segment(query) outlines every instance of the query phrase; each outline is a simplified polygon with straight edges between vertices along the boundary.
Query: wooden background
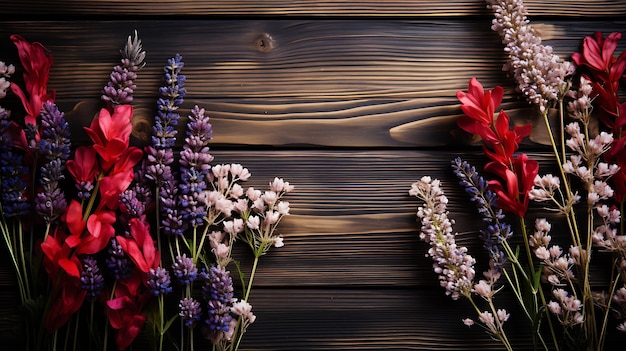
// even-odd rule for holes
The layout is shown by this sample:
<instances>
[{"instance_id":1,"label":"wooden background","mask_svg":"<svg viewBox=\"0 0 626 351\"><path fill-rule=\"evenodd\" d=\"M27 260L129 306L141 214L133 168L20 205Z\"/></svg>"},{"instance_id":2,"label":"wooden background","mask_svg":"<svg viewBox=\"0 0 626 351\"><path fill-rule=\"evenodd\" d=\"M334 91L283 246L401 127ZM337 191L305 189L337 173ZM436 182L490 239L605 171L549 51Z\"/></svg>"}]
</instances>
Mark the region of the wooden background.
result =
<instances>
[{"instance_id":1,"label":"wooden background","mask_svg":"<svg viewBox=\"0 0 626 351\"><path fill-rule=\"evenodd\" d=\"M438 286L429 258L423 257L428 247L418 240L417 200L407 194L412 182L427 174L443 179L461 244L467 245L484 261L476 233L480 227L472 207L456 186L448 164L458 154L480 166L484 161L477 147L455 128L455 118L461 113L455 94L475 76L489 89L498 84L505 86L505 108L521 123L535 122L534 111L516 95L512 82L500 69L505 59L498 35L490 30L492 16L482 0L312 1L308 0L230 1L160 0L88 1L4 0L0 6L0 60L20 64L8 35L18 33L30 41L40 41L51 50L55 60L49 86L57 91L57 102L73 125L75 142L85 141L80 128L90 123L101 91L128 35L137 30L147 52L147 64L137 79L135 141L142 144L148 134L164 63L177 52L184 56L188 95L183 108L199 104L208 110L215 131L211 150L217 163L240 162L252 171L251 185L263 186L275 176L282 176L297 187L287 198L293 211L280 227L286 244L262 259L251 300L258 318L243 340L244 350L495 350L501 348L479 328L466 328L460 319L473 315L465 301L451 301ZM626 1L594 0L527 0L532 23L563 58L577 50L585 34L626 30ZM14 315L17 291L6 263L0 270L0 315ZM538 128L524 147L532 156L547 160L542 133ZM511 322L512 343L521 350L530 348L529 336ZM7 342L12 338L6 323L0 326L0 337ZM625 343L626 339L612 333L610 339ZM626 49L625 40L617 50Z\"/></svg>"}]
</instances>

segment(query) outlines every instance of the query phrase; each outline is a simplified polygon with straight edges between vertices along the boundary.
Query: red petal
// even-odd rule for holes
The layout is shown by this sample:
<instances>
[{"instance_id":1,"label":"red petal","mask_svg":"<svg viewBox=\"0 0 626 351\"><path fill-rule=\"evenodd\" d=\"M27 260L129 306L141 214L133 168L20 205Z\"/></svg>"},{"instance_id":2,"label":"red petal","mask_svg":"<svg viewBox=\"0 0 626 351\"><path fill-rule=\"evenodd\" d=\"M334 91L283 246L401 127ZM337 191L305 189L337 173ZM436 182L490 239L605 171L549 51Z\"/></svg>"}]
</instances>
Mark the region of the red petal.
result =
<instances>
[{"instance_id":1,"label":"red petal","mask_svg":"<svg viewBox=\"0 0 626 351\"><path fill-rule=\"evenodd\" d=\"M65 214L64 220L67 225L69 230L72 235L80 237L85 229L86 223L83 219L82 207L80 203L76 200L72 200L69 205Z\"/></svg>"},{"instance_id":2,"label":"red petal","mask_svg":"<svg viewBox=\"0 0 626 351\"><path fill-rule=\"evenodd\" d=\"M62 258L58 260L58 265L69 275L75 277L80 277L80 273L79 269L74 262L69 259L65 258Z\"/></svg>"},{"instance_id":3,"label":"red petal","mask_svg":"<svg viewBox=\"0 0 626 351\"><path fill-rule=\"evenodd\" d=\"M604 63L600 55L601 51L600 47L597 41L593 38L588 36L584 38L583 43L583 55L587 63L592 67L600 71L604 71L606 67L604 67Z\"/></svg>"},{"instance_id":4,"label":"red petal","mask_svg":"<svg viewBox=\"0 0 626 351\"><path fill-rule=\"evenodd\" d=\"M613 57L613 55L617 47L618 42L621 38L621 32L613 32L607 36L603 43L602 52L602 60L607 68Z\"/></svg>"}]
</instances>

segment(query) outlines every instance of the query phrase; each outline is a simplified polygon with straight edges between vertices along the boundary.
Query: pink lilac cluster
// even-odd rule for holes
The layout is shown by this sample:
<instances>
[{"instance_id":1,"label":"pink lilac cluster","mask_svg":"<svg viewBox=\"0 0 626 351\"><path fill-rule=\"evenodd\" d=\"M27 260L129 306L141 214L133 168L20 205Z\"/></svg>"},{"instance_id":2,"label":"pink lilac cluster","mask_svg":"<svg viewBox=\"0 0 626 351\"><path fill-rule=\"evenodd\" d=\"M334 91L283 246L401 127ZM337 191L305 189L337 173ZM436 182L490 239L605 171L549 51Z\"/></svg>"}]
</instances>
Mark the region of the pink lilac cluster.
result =
<instances>
[{"instance_id":1,"label":"pink lilac cluster","mask_svg":"<svg viewBox=\"0 0 626 351\"><path fill-rule=\"evenodd\" d=\"M552 46L542 45L542 39L530 25L527 17L527 13L522 0L486 0L489 6L495 15L492 25L492 30L499 32L503 43L510 59L504 66L504 70L512 71L517 82L518 87L530 102L538 106L543 114L552 102L559 100L567 92L569 85L564 78L574 73L575 67L571 62L561 60L553 51Z\"/></svg>"},{"instance_id":2,"label":"pink lilac cluster","mask_svg":"<svg viewBox=\"0 0 626 351\"><path fill-rule=\"evenodd\" d=\"M562 166L563 172L580 180L585 191L587 207L596 211L603 220L602 224L595 228L592 236L595 246L603 247L610 246L614 231L613 227L619 219L619 211L609 208L605 203L613 197L614 191L606 181L620 169L617 165L602 162L602 155L609 150L613 142L613 134L601 132L591 138L590 124L592 107L590 97L591 87L585 78L581 78L578 90L567 92L572 101L568 105L568 112L573 121L565 126L565 132L568 136L565 145L573 152ZM534 236L530 237L529 243L535 255L543 264L542 280L551 286L554 299L547 304L548 310L556 316L562 325L569 327L584 323L582 311L585 300L577 294L583 294L575 284L578 275L576 271L584 271L586 263L590 260L590 248L575 237L567 252L558 245L550 245L551 237L549 233L551 226L544 217L536 220ZM529 195L531 200L539 202L551 202L561 214L568 215L576 203L580 202L581 195L574 193L570 186L564 186L558 177L548 174L543 176L537 175L534 181L534 186Z\"/></svg>"},{"instance_id":3,"label":"pink lilac cluster","mask_svg":"<svg viewBox=\"0 0 626 351\"><path fill-rule=\"evenodd\" d=\"M218 211L230 218L222 223L223 231L214 231L209 234L210 245L215 255L218 264L225 265L231 260L230 255L234 241L240 240L248 244L255 253L264 254L271 246L280 247L284 246L282 236L276 235L275 228L284 216L289 214L290 209L289 202L281 200L283 196L295 188L283 179L277 177L269 183L270 189L264 192L250 187L245 190L237 182L247 180L250 176L248 169L243 167L239 164L215 165L211 173L214 190L206 192L203 196L205 202L210 211ZM215 213L210 216L216 216L221 213Z\"/></svg>"},{"instance_id":4,"label":"pink lilac cluster","mask_svg":"<svg viewBox=\"0 0 626 351\"><path fill-rule=\"evenodd\" d=\"M535 227L534 234L529 237L529 246L534 250L534 254L543 263L542 281L549 284L553 287L552 293L555 300L550 300L547 306L549 311L553 313L559 320L562 325L569 326L580 324L585 320L581 312L583 304L579 297L577 297L574 282L577 279L574 273L574 267L582 265L581 254L583 254L579 246L571 246L566 254L559 245L550 245L552 238L549 233L551 229L551 224L544 218L540 218L535 221ZM562 287L566 287L572 291L571 295Z\"/></svg>"},{"instance_id":5,"label":"pink lilac cluster","mask_svg":"<svg viewBox=\"0 0 626 351\"><path fill-rule=\"evenodd\" d=\"M467 253L467 248L456 244L451 221L448 217L447 205L448 200L440 186L440 180L425 176L418 181L412 184L409 194L415 196L424 201L423 205L418 207L417 216L421 221L420 239L430 244L428 254L434 261L433 266L434 270L439 276L440 285L446 289L446 294L455 300L462 296L469 297L471 294L475 271L474 267L475 261L473 257Z\"/></svg>"}]
</instances>

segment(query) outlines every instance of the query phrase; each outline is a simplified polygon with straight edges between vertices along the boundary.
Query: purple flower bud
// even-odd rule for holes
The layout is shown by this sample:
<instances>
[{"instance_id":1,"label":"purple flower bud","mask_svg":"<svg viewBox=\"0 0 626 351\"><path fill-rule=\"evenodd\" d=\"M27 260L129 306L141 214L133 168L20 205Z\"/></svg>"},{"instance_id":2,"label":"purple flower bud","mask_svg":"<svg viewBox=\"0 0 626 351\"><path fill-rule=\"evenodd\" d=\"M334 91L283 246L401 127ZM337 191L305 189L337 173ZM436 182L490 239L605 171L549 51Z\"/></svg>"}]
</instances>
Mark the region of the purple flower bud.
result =
<instances>
[{"instance_id":1,"label":"purple flower bud","mask_svg":"<svg viewBox=\"0 0 626 351\"><path fill-rule=\"evenodd\" d=\"M147 284L150 290L155 296L162 295L172 292L171 281L168 270L158 266L156 270L151 268L148 274Z\"/></svg>"},{"instance_id":2,"label":"purple flower bud","mask_svg":"<svg viewBox=\"0 0 626 351\"><path fill-rule=\"evenodd\" d=\"M87 295L91 297L96 297L101 293L104 286L104 279L97 264L96 260L90 257L88 257L83 260L83 271L80 278L81 284L81 288L87 290Z\"/></svg>"},{"instance_id":3,"label":"purple flower bud","mask_svg":"<svg viewBox=\"0 0 626 351\"><path fill-rule=\"evenodd\" d=\"M187 257L184 253L183 256L177 256L176 261L172 266L172 270L175 276L181 284L186 285L190 284L192 281L196 280L198 273L197 268L192 259Z\"/></svg>"},{"instance_id":4,"label":"purple flower bud","mask_svg":"<svg viewBox=\"0 0 626 351\"><path fill-rule=\"evenodd\" d=\"M203 296L207 303L207 318L205 321L209 328L209 338L214 342L224 339L226 334L230 331L230 323L232 319L230 312L230 304L233 298L233 291L232 280L228 271L220 266L212 266L208 273L204 270L200 275L204 281L203 292Z\"/></svg>"},{"instance_id":5,"label":"purple flower bud","mask_svg":"<svg viewBox=\"0 0 626 351\"><path fill-rule=\"evenodd\" d=\"M201 307L199 302L192 298L185 298L179 301L179 306L180 310L179 315L182 319L184 323L184 325L188 327L192 327L196 322L200 320L202 311Z\"/></svg>"}]
</instances>

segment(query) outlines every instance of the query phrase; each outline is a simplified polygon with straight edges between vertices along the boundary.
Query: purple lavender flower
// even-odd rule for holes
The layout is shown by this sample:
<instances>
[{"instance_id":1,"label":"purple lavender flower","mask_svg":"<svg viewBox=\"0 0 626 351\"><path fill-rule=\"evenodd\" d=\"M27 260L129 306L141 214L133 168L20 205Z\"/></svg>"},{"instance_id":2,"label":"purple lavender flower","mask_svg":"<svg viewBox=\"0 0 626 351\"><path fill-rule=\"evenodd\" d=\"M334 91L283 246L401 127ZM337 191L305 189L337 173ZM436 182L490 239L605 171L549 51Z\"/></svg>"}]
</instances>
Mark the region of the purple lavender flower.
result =
<instances>
[{"instance_id":1,"label":"purple lavender flower","mask_svg":"<svg viewBox=\"0 0 626 351\"><path fill-rule=\"evenodd\" d=\"M173 180L170 182L165 183L160 187L159 197L161 205L161 224L165 235L178 235L182 236L184 231L185 227L182 217L178 210L177 196L178 192L178 182Z\"/></svg>"},{"instance_id":2,"label":"purple lavender flower","mask_svg":"<svg viewBox=\"0 0 626 351\"><path fill-rule=\"evenodd\" d=\"M499 272L506 260L506 256L501 247L502 241L507 239L512 235L511 226L503 222L505 217L501 209L497 208L496 204L497 200L497 195L487 188L488 184L486 180L479 174L473 166L457 157L452 162L453 171L459 180L459 184L464 187L466 192L470 195L470 201L474 203L484 222L488 224L486 229L481 230L480 236L484 243L484 247L488 251L491 261L491 267L495 269Z\"/></svg>"},{"instance_id":3,"label":"purple lavender flower","mask_svg":"<svg viewBox=\"0 0 626 351\"><path fill-rule=\"evenodd\" d=\"M157 100L157 114L153 128L152 145L147 148L148 162L146 177L154 181L158 189L161 223L165 234L182 235L183 220L177 208L178 189L171 166L174 161L174 153L172 149L176 141L177 132L176 127L180 118L177 110L182 105L186 91L184 87L185 77L180 73L184 65L181 55L177 55L168 60L168 64L164 67L166 85L159 89L162 97Z\"/></svg>"},{"instance_id":4,"label":"purple lavender flower","mask_svg":"<svg viewBox=\"0 0 626 351\"><path fill-rule=\"evenodd\" d=\"M179 315L182 319L185 326L192 327L196 322L200 320L202 311L201 309L200 302L199 302L192 298L183 298L179 303L179 309L180 307Z\"/></svg>"},{"instance_id":5,"label":"purple lavender flower","mask_svg":"<svg viewBox=\"0 0 626 351\"><path fill-rule=\"evenodd\" d=\"M176 261L172 266L172 270L174 275L181 284L186 285L197 279L198 273L197 268L192 259L183 254L183 256L177 256Z\"/></svg>"},{"instance_id":6,"label":"purple lavender flower","mask_svg":"<svg viewBox=\"0 0 626 351\"><path fill-rule=\"evenodd\" d=\"M230 331L230 325L232 318L230 311L230 304L233 298L233 292L232 279L228 271L220 266L211 266L209 272L204 271L200 274L204 281L203 292L203 296L207 303L207 318L205 321L209 328L209 337L214 344L218 341L223 340Z\"/></svg>"},{"instance_id":7,"label":"purple lavender flower","mask_svg":"<svg viewBox=\"0 0 626 351\"><path fill-rule=\"evenodd\" d=\"M24 162L23 155L14 151L12 147L13 141L6 131L11 124L10 114L7 110L0 108L0 202L3 214L8 217L14 217L24 215L29 212L29 205L25 194L28 185L22 180L24 175L29 172Z\"/></svg>"},{"instance_id":8,"label":"purple lavender flower","mask_svg":"<svg viewBox=\"0 0 626 351\"><path fill-rule=\"evenodd\" d=\"M121 64L114 67L110 75L110 80L102 91L101 99L114 105L127 104L133 102L133 94L136 87L134 82L137 77L137 72L144 66L145 52L142 47L141 41L138 37L136 31L133 39L131 35L128 37L126 46L120 52L122 56Z\"/></svg>"},{"instance_id":9,"label":"purple lavender flower","mask_svg":"<svg viewBox=\"0 0 626 351\"><path fill-rule=\"evenodd\" d=\"M82 181L79 183L75 183L75 187L77 191L77 197L83 200L87 200L90 198L93 191L95 187L93 183L91 182L86 182Z\"/></svg>"},{"instance_id":10,"label":"purple lavender flower","mask_svg":"<svg viewBox=\"0 0 626 351\"><path fill-rule=\"evenodd\" d=\"M207 213L205 208L198 199L199 194L207 188L206 180L211 168L210 163L213 159L213 156L209 154L209 149L208 144L212 137L212 127L209 121L209 117L205 115L205 110L200 108L196 105L191 111L188 122L185 142L183 149L180 153L181 177L180 189L181 191L181 203L183 219L192 226L197 226L202 224L203 220Z\"/></svg>"},{"instance_id":11,"label":"purple lavender flower","mask_svg":"<svg viewBox=\"0 0 626 351\"><path fill-rule=\"evenodd\" d=\"M101 293L104 286L104 279L101 273L96 260L91 257L86 257L83 261L83 271L80 278L81 284L81 288L87 290L87 295L91 297L96 297Z\"/></svg>"},{"instance_id":12,"label":"purple lavender flower","mask_svg":"<svg viewBox=\"0 0 626 351\"><path fill-rule=\"evenodd\" d=\"M158 266L156 270L151 268L148 274L147 284L149 288L153 295L157 296L166 294L172 292L171 281L168 270Z\"/></svg>"},{"instance_id":13,"label":"purple lavender flower","mask_svg":"<svg viewBox=\"0 0 626 351\"><path fill-rule=\"evenodd\" d=\"M51 102L45 102L40 114L42 131L40 140L37 147L46 162L41 168L40 184L42 187L42 191L38 193L35 199L35 208L38 214L43 217L45 221L49 223L57 219L65 211L67 204L64 193L60 189L59 182L65 178L63 173L65 169L65 164L69 157L70 151L70 132L68 123L65 121L63 113L59 111L57 106Z\"/></svg>"},{"instance_id":14,"label":"purple lavender flower","mask_svg":"<svg viewBox=\"0 0 626 351\"><path fill-rule=\"evenodd\" d=\"M108 256L106 259L106 263L107 267L115 279L122 279L126 278L130 275L131 269L130 262L127 256L115 238L112 238L108 250Z\"/></svg>"},{"instance_id":15,"label":"purple lavender flower","mask_svg":"<svg viewBox=\"0 0 626 351\"><path fill-rule=\"evenodd\" d=\"M124 212L132 217L138 218L144 215L146 208L146 204L149 203L151 197L150 195L150 191L139 182L138 182L134 184L134 186L130 187L120 194L120 198L121 208Z\"/></svg>"}]
</instances>

